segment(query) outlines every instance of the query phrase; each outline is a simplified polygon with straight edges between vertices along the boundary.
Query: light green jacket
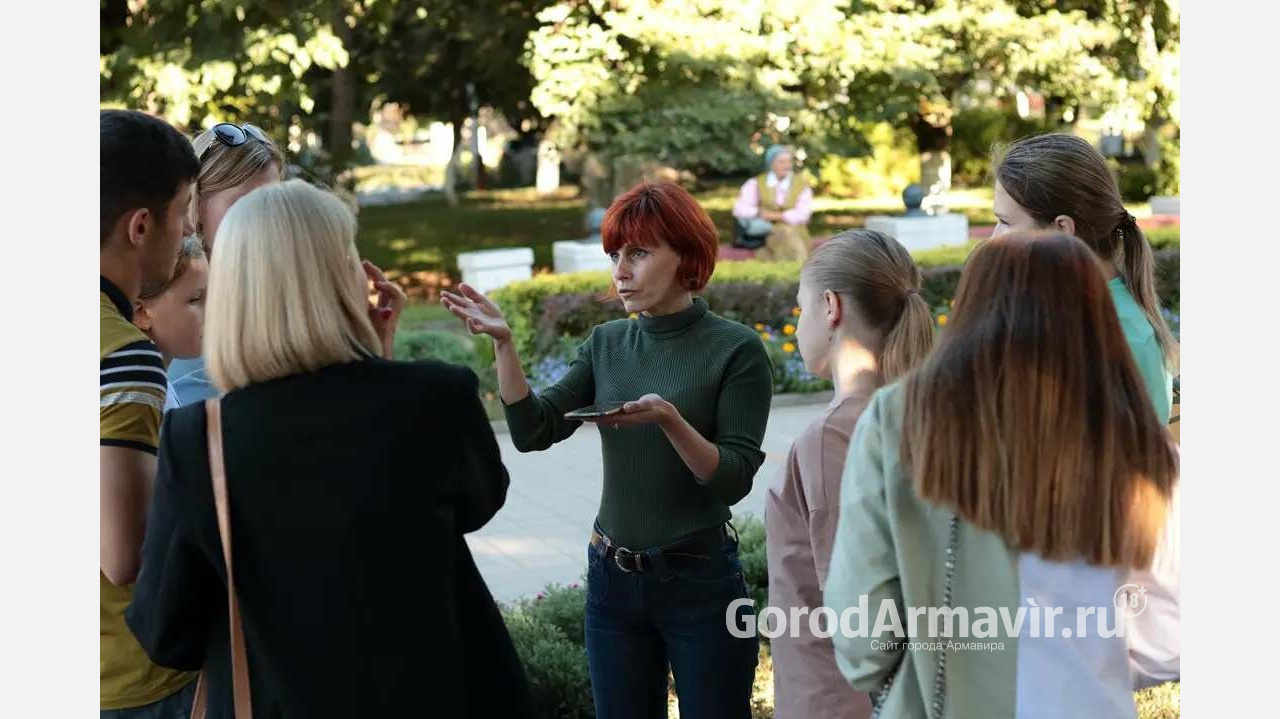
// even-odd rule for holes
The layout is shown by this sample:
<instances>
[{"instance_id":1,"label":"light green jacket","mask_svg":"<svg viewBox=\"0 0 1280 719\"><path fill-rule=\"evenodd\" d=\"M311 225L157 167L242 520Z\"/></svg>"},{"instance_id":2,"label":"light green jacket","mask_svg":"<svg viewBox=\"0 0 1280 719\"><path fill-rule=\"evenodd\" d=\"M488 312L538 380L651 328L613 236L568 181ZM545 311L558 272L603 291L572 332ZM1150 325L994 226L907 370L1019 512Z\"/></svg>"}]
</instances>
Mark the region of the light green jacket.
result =
<instances>
[{"instance_id":1,"label":"light green jacket","mask_svg":"<svg viewBox=\"0 0 1280 719\"><path fill-rule=\"evenodd\" d=\"M951 512L920 499L899 463L904 393L900 383L880 389L863 412L854 433L842 479L839 523L823 602L839 615L867 595L864 623L867 636L852 637L839 630L832 637L839 669L856 689L875 695L893 678L881 717L937 717L931 709L939 649L929 644L949 640L930 638L927 620L921 620L915 645L893 647L894 636L875 636L873 629L883 599L893 603L906 626L909 607L944 607L945 567ZM991 637L952 637L959 644L947 648L945 717L996 719L1031 716L1134 716L1124 637L1090 641L1085 647L1063 640L1029 639L997 618ZM1108 605L1121 574L1077 564L1050 563L1011 550L1001 537L960 520L958 526L952 606L979 618L978 606L1015 614L1027 596L1049 601L1071 592L1063 587L1094 586L1090 600ZM1025 649L1026 656L1018 657L1021 642L1044 642ZM1076 627L1074 612L1057 627ZM1055 681L1055 666L1064 667L1065 681Z\"/></svg>"}]
</instances>

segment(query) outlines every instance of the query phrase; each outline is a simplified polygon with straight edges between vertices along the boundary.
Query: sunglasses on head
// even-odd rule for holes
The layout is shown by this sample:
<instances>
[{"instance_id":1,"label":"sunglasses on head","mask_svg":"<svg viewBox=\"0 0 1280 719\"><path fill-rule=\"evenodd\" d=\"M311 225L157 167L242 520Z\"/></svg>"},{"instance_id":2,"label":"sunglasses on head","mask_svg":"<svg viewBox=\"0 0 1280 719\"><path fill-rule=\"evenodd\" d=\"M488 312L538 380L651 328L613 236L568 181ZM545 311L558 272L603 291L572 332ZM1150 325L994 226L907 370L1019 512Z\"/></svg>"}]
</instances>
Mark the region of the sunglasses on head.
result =
<instances>
[{"instance_id":1,"label":"sunglasses on head","mask_svg":"<svg viewBox=\"0 0 1280 719\"><path fill-rule=\"evenodd\" d=\"M220 123L210 128L215 138L219 143L228 147L235 147L246 144L251 138L270 145L270 141L260 128L248 123L238 126L231 123ZM201 154L199 160L203 161L204 156L215 146L211 143Z\"/></svg>"}]
</instances>

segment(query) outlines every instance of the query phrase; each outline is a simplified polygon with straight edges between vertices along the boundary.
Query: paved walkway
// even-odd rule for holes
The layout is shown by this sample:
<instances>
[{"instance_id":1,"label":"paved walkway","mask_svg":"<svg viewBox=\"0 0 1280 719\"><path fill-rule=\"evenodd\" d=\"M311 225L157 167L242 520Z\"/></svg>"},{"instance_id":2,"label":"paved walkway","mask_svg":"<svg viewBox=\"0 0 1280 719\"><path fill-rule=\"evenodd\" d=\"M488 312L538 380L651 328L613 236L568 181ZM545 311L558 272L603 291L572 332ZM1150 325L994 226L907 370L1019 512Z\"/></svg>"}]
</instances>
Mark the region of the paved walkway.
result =
<instances>
[{"instance_id":1,"label":"paved walkway","mask_svg":"<svg viewBox=\"0 0 1280 719\"><path fill-rule=\"evenodd\" d=\"M504 431L497 435L511 482L505 506L487 526L467 537L473 555L495 598L502 602L535 595L551 582L569 584L581 581L586 568L586 549L589 533L599 505L602 485L601 451L598 430L588 422L568 439L543 452L519 454ZM830 392L802 399L803 404L776 405L771 413L763 446L767 458L758 472L751 493L733 508L735 513L763 516L766 488L775 478L795 437L828 404Z\"/></svg>"}]
</instances>

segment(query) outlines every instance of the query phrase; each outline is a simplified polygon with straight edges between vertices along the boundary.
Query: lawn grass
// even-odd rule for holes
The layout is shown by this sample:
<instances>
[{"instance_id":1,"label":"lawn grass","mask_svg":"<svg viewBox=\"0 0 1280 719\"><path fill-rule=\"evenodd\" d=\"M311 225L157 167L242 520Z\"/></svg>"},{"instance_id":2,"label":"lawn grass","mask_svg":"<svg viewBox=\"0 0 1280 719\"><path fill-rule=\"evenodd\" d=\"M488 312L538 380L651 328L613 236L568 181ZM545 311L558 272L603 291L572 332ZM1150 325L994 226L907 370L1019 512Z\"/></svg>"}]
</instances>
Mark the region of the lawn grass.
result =
<instances>
[{"instance_id":1,"label":"lawn grass","mask_svg":"<svg viewBox=\"0 0 1280 719\"><path fill-rule=\"evenodd\" d=\"M536 271L549 271L553 265L552 242L585 237L584 219L587 203L575 187L565 186L549 197L539 197L532 188L466 192L457 206L449 206L438 192L405 204L363 207L360 212L358 242L361 255L383 268L415 298L434 301L440 288L456 284L460 277L455 256L462 252L510 247L532 247ZM863 226L868 215L901 213L900 197L850 198L816 197L809 231L818 239L846 229ZM720 181L695 194L719 230L722 244L730 244L733 222L731 210L738 191L738 183ZM994 224L991 188L957 189L948 196L951 211L965 213L971 226ZM1150 213L1147 205L1131 205L1129 210L1140 217Z\"/></svg>"}]
</instances>

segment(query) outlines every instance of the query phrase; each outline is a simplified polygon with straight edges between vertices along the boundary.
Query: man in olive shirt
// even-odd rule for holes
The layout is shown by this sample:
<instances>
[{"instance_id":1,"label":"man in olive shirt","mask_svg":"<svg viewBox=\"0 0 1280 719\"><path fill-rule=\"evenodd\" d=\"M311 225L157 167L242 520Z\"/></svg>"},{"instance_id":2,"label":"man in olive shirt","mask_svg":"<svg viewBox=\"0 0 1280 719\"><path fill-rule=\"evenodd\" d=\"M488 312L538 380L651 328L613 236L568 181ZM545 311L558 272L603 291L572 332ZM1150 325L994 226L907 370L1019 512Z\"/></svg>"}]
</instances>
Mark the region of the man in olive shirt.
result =
<instances>
[{"instance_id":1,"label":"man in olive shirt","mask_svg":"<svg viewBox=\"0 0 1280 719\"><path fill-rule=\"evenodd\" d=\"M132 323L133 304L145 288L159 286L171 279L182 239L193 231L187 212L199 166L190 142L168 123L143 113L109 109L100 112L100 708L102 717L188 717L196 675L153 665L124 623L124 615L140 565L146 514L156 470L156 453L166 385L163 361L156 347Z\"/></svg>"}]
</instances>

